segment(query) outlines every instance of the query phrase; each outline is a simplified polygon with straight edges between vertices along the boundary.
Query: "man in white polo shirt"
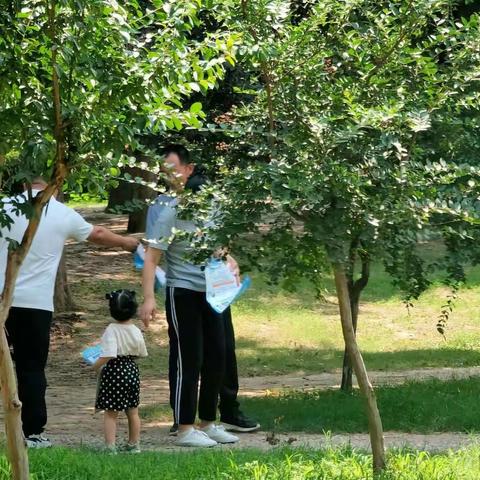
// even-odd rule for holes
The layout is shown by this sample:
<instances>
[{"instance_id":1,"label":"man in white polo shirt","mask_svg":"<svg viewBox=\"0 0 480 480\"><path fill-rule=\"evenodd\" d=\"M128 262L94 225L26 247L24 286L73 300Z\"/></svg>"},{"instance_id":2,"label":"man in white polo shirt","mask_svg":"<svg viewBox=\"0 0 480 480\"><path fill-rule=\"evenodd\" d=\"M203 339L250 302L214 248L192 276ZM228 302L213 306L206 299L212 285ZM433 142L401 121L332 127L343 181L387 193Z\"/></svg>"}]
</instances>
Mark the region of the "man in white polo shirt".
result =
<instances>
[{"instance_id":1,"label":"man in white polo shirt","mask_svg":"<svg viewBox=\"0 0 480 480\"><path fill-rule=\"evenodd\" d=\"M101 245L112 247L120 247L130 252L137 248L138 240L134 238L115 234L103 227L90 225L81 215L52 197L43 210L42 217L30 249L20 269L15 286L12 306L6 324L7 336L12 347L18 381L19 397L23 405L22 410L23 431L29 447L47 447L51 445L50 441L42 434L47 421L47 412L45 400L46 385L45 368L48 356L55 281L58 267L66 240L88 241ZM16 197L3 199L3 211L10 216L13 222L9 227L1 228L0 249L0 292L4 286L9 240L20 242L28 224L28 218L19 212L14 203L26 202L27 192ZM33 196L44 189L47 185L43 179L37 177L32 184Z\"/></svg>"}]
</instances>

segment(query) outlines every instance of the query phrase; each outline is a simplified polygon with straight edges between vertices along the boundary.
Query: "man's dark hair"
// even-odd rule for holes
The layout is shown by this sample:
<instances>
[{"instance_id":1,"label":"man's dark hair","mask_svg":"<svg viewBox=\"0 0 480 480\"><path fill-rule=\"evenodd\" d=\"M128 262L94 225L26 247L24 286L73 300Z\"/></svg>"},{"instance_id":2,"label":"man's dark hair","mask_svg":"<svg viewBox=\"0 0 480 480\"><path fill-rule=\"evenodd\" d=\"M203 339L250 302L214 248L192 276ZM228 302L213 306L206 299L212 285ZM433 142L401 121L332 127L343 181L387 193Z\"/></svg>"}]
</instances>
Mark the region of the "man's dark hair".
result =
<instances>
[{"instance_id":1,"label":"man's dark hair","mask_svg":"<svg viewBox=\"0 0 480 480\"><path fill-rule=\"evenodd\" d=\"M116 320L120 322L129 320L135 315L138 305L136 301L136 292L124 289L120 289L106 294L106 299L109 300L110 314Z\"/></svg>"},{"instance_id":2,"label":"man's dark hair","mask_svg":"<svg viewBox=\"0 0 480 480\"><path fill-rule=\"evenodd\" d=\"M182 145L178 144L171 144L166 146L163 150L163 155L166 156L170 154L176 154L179 158L181 164L187 165L192 163L190 159L190 154L186 147Z\"/></svg>"}]
</instances>

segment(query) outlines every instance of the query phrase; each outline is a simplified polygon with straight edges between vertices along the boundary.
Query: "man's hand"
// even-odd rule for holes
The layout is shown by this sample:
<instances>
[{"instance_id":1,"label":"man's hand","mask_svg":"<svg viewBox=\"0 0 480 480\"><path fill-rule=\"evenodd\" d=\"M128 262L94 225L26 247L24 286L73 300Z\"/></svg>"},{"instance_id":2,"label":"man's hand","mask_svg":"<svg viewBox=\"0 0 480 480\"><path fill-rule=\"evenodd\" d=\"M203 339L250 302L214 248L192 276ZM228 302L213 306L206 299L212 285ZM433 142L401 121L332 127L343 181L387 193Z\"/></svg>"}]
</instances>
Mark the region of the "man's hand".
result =
<instances>
[{"instance_id":1,"label":"man's hand","mask_svg":"<svg viewBox=\"0 0 480 480\"><path fill-rule=\"evenodd\" d=\"M157 308L155 298L146 298L140 308L139 313L141 319L145 327L148 328L151 320L155 318Z\"/></svg>"},{"instance_id":2,"label":"man's hand","mask_svg":"<svg viewBox=\"0 0 480 480\"><path fill-rule=\"evenodd\" d=\"M130 252L134 252L138 247L140 243L140 242L137 238L130 236L125 236L124 239L124 245L121 247L125 250Z\"/></svg>"},{"instance_id":3,"label":"man's hand","mask_svg":"<svg viewBox=\"0 0 480 480\"><path fill-rule=\"evenodd\" d=\"M234 273L237 283L237 285L240 285L240 271L239 266L237 262L231 255L227 255L226 260L227 260L227 264L232 272Z\"/></svg>"}]
</instances>

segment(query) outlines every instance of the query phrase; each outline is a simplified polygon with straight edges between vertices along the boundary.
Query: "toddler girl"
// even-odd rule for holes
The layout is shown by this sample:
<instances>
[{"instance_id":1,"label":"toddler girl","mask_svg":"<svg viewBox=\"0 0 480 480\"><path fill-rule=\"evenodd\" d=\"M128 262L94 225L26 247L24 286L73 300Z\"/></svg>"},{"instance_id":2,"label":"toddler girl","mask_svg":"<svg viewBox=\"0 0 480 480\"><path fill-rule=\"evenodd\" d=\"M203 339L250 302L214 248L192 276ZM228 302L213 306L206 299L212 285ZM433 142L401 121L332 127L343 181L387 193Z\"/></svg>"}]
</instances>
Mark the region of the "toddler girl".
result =
<instances>
[{"instance_id":1,"label":"toddler girl","mask_svg":"<svg viewBox=\"0 0 480 480\"><path fill-rule=\"evenodd\" d=\"M116 432L118 413L124 410L128 420L129 440L124 450L134 453L140 453L139 441L140 437L140 420L138 410L140 391L140 385L139 370L135 358L148 356L142 332L130 321L137 311L137 303L135 297L135 292L123 289L109 293L105 296L109 300L110 314L117 322L109 324L102 337L101 342L102 354L93 366L97 370L101 369L96 404L96 410L104 410L104 433L107 450L116 453Z\"/></svg>"}]
</instances>

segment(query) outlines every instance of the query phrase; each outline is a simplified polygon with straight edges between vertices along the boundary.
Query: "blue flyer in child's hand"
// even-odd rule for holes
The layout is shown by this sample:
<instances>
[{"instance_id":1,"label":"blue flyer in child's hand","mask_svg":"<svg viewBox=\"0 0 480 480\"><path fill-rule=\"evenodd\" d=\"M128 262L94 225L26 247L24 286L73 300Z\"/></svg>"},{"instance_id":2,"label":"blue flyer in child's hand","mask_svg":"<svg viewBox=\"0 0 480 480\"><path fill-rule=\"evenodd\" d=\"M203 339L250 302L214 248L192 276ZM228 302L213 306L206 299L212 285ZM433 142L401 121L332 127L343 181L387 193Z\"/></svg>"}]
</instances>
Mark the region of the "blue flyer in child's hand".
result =
<instances>
[{"instance_id":1,"label":"blue flyer in child's hand","mask_svg":"<svg viewBox=\"0 0 480 480\"><path fill-rule=\"evenodd\" d=\"M92 346L85 349L82 353L82 358L88 363L92 365L100 358L102 351L101 346L102 345L99 344Z\"/></svg>"}]
</instances>

